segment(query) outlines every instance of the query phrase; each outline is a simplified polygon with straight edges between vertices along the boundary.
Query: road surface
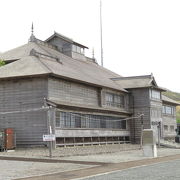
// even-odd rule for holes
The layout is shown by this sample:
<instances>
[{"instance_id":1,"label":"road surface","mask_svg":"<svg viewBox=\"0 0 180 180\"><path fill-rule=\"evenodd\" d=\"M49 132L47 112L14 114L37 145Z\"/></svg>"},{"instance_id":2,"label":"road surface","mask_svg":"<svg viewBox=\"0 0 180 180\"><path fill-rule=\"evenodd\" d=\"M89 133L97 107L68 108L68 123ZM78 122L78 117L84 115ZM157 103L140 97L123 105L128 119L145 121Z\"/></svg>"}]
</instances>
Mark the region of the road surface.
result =
<instances>
[{"instance_id":1,"label":"road surface","mask_svg":"<svg viewBox=\"0 0 180 180\"><path fill-rule=\"evenodd\" d=\"M180 164L180 160L172 160L174 161L165 162L144 166L136 167L124 170L122 170L105 174L103 175L99 175L87 178L80 178L83 180L180 180L180 168L179 170Z\"/></svg>"}]
</instances>

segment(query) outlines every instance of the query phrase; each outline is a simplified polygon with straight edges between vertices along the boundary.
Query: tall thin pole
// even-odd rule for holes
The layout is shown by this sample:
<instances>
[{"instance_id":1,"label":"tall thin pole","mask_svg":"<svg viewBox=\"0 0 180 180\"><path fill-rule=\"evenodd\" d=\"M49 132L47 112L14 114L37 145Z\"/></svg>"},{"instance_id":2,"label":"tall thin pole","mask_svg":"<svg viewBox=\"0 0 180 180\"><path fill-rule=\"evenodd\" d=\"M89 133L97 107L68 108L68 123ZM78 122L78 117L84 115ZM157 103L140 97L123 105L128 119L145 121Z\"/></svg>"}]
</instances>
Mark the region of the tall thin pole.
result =
<instances>
[{"instance_id":1,"label":"tall thin pole","mask_svg":"<svg viewBox=\"0 0 180 180\"><path fill-rule=\"evenodd\" d=\"M160 134L161 122L158 122L158 127L157 125L158 133L158 148L160 148Z\"/></svg>"},{"instance_id":2,"label":"tall thin pole","mask_svg":"<svg viewBox=\"0 0 180 180\"><path fill-rule=\"evenodd\" d=\"M102 1L100 0L100 29L101 43L101 66L103 66L103 47L102 34Z\"/></svg>"},{"instance_id":3,"label":"tall thin pole","mask_svg":"<svg viewBox=\"0 0 180 180\"><path fill-rule=\"evenodd\" d=\"M141 115L141 131L140 144L140 149L142 149L143 143L143 132L144 126L143 119L143 115Z\"/></svg>"}]
</instances>

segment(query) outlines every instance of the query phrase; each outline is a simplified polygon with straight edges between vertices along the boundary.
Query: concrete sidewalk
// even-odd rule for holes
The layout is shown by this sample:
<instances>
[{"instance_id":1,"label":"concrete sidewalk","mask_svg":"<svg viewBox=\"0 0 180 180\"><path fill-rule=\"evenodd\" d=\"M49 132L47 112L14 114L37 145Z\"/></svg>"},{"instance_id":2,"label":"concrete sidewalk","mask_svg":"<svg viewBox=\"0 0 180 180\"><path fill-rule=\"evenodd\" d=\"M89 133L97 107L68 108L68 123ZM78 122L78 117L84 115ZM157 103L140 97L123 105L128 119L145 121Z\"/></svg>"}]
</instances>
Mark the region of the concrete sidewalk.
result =
<instances>
[{"instance_id":1,"label":"concrete sidewalk","mask_svg":"<svg viewBox=\"0 0 180 180\"><path fill-rule=\"evenodd\" d=\"M111 153L97 154L91 155L77 156L63 157L60 159L65 160L83 161L97 162L114 163L126 162L130 161L134 161L144 159L152 159L143 156L143 151L139 149L136 150L131 150L119 152ZM164 148L160 148L157 150L158 156L158 157L162 157L169 156L173 155L180 154L180 149Z\"/></svg>"},{"instance_id":2,"label":"concrete sidewalk","mask_svg":"<svg viewBox=\"0 0 180 180\"><path fill-rule=\"evenodd\" d=\"M100 154L109 153L122 152L130 150L135 150L139 149L139 145L125 144L111 144L113 145L107 144L109 145L102 145L84 146L66 147L57 147L57 148L53 150L53 158L58 159L62 159L62 157L65 157L78 156ZM0 152L0 156L7 156L18 157L43 158L48 158L49 154L49 149L44 147L40 147L42 148L18 148L14 151L4 152Z\"/></svg>"},{"instance_id":3,"label":"concrete sidewalk","mask_svg":"<svg viewBox=\"0 0 180 180\"><path fill-rule=\"evenodd\" d=\"M132 161L141 159L145 159L147 157L143 157L143 151L141 150L140 149L139 145L125 144L115 144L113 145L89 146L66 147L62 148L56 148L53 152L53 157L49 159L49 152L48 148L25 148L17 149L14 151L4 152L0 152L0 157L20 157L24 158L47 159L61 160L82 161L102 162L109 163L116 163L121 162ZM176 154L180 154L180 149L167 148L163 147L165 148L159 148L158 151L158 157L172 155Z\"/></svg>"}]
</instances>

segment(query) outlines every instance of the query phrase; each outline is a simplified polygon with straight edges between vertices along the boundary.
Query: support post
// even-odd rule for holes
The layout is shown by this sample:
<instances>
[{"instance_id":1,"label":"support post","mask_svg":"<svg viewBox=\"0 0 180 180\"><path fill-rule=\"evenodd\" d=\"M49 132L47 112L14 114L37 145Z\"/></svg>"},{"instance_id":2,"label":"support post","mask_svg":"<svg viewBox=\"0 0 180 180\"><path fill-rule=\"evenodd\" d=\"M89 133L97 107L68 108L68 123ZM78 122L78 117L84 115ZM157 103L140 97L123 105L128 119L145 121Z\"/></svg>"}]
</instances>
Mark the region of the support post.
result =
<instances>
[{"instance_id":1,"label":"support post","mask_svg":"<svg viewBox=\"0 0 180 180\"><path fill-rule=\"evenodd\" d=\"M158 127L157 125L158 131L158 148L160 148L160 130L161 122L158 122Z\"/></svg>"},{"instance_id":2,"label":"support post","mask_svg":"<svg viewBox=\"0 0 180 180\"><path fill-rule=\"evenodd\" d=\"M143 143L143 131L144 127L143 120L143 115L140 116L141 120L141 131L140 144L140 149L142 149Z\"/></svg>"},{"instance_id":3,"label":"support post","mask_svg":"<svg viewBox=\"0 0 180 180\"><path fill-rule=\"evenodd\" d=\"M52 132L51 121L51 107L52 109L51 105L48 110L48 123L49 133L51 136ZM49 157L52 158L52 141L49 141Z\"/></svg>"}]
</instances>

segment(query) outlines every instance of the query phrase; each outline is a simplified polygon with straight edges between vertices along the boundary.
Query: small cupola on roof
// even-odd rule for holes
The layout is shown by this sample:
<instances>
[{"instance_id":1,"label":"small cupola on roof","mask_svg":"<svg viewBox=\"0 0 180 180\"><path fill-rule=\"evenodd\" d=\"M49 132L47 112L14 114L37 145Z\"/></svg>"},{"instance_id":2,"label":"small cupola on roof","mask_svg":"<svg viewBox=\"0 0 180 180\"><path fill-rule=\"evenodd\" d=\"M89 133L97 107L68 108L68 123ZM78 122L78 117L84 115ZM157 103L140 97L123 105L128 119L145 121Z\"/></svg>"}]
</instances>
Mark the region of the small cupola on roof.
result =
<instances>
[{"instance_id":1,"label":"small cupola on roof","mask_svg":"<svg viewBox=\"0 0 180 180\"><path fill-rule=\"evenodd\" d=\"M56 46L57 50L66 55L71 57L75 59L85 60L86 58L84 54L85 53L85 49L87 49L89 48L85 46L76 42L71 39L60 34L56 32L53 32L55 33L46 40L44 41L54 46Z\"/></svg>"}]
</instances>

